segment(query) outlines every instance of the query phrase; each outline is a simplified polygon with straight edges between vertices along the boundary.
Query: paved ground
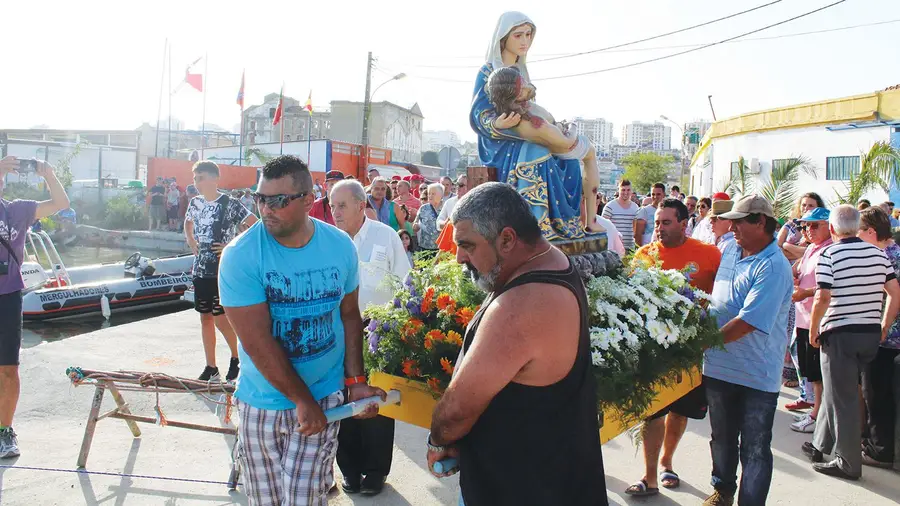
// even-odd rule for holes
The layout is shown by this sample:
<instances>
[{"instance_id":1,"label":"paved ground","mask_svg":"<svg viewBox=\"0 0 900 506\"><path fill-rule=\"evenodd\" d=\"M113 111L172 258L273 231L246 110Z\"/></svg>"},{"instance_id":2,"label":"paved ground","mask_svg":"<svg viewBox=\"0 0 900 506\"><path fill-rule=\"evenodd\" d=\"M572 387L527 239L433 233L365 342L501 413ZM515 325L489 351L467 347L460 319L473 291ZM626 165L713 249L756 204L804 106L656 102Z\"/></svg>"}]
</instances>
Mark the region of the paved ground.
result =
<instances>
[{"instance_id":1,"label":"paved ground","mask_svg":"<svg viewBox=\"0 0 900 506\"><path fill-rule=\"evenodd\" d=\"M71 365L103 370L125 369L162 372L191 377L201 372L202 356L197 315L188 311L113 328L23 350L23 390L16 426L24 456L1 464L68 470L74 470L93 389L86 387L72 388L63 373ZM57 505L98 504L129 505L246 504L246 498L238 492L229 493L225 485L50 471L0 468L0 503L7 505ZM225 482L230 469L230 437L143 424L143 437L134 440L123 422L116 420L100 421L87 467L88 471L162 476ZM900 474L866 467L862 481L851 483L816 475L799 453L799 446L808 437L789 431L790 413L777 412L774 446L776 468L768 504L815 505L896 505L900 499ZM697 505L711 492L707 422L692 422L676 458L676 469L684 480L679 491L666 491L653 499L627 499L621 492L641 475L642 461L626 435L604 445L609 495L611 504ZM336 494L329 503L339 505L456 505L457 479L436 480L425 471L423 445L425 430L398 423L394 459L394 469L384 493L373 500ZM188 394L160 399L166 417L209 424L218 423L214 407ZM148 395L125 394L134 411L152 415L153 401ZM223 343L219 350L220 364L227 364L227 350Z\"/></svg>"}]
</instances>

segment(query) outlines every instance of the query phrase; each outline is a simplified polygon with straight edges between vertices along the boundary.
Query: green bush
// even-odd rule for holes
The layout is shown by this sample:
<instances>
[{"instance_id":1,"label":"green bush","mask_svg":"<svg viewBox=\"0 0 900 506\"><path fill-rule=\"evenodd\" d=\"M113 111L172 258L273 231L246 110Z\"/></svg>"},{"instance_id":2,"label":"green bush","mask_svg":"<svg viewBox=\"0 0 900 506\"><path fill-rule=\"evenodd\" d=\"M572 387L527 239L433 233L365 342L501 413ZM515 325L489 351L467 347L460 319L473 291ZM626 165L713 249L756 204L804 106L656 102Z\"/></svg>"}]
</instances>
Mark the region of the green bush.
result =
<instances>
[{"instance_id":1,"label":"green bush","mask_svg":"<svg viewBox=\"0 0 900 506\"><path fill-rule=\"evenodd\" d=\"M107 200L102 224L103 228L114 230L144 230L148 228L148 217L143 206L135 204L134 199L127 195L120 195Z\"/></svg>"}]
</instances>

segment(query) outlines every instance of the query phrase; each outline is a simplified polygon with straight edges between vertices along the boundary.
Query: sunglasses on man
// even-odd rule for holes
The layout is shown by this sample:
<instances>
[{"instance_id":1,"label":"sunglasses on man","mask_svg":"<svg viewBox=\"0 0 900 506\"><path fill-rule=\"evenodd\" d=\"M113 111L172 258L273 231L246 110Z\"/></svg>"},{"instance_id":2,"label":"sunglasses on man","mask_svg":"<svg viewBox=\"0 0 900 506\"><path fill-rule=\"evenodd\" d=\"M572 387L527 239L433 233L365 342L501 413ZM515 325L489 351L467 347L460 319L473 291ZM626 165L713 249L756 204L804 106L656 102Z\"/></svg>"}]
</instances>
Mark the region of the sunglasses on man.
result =
<instances>
[{"instance_id":1,"label":"sunglasses on man","mask_svg":"<svg viewBox=\"0 0 900 506\"><path fill-rule=\"evenodd\" d=\"M275 210L285 209L293 200L305 198L310 192L303 192L295 194L286 194L266 195L254 192L250 194L259 207L263 204L270 209Z\"/></svg>"},{"instance_id":2,"label":"sunglasses on man","mask_svg":"<svg viewBox=\"0 0 900 506\"><path fill-rule=\"evenodd\" d=\"M803 224L799 227L803 230L816 230L822 225L819 223L806 223L808 224Z\"/></svg>"}]
</instances>

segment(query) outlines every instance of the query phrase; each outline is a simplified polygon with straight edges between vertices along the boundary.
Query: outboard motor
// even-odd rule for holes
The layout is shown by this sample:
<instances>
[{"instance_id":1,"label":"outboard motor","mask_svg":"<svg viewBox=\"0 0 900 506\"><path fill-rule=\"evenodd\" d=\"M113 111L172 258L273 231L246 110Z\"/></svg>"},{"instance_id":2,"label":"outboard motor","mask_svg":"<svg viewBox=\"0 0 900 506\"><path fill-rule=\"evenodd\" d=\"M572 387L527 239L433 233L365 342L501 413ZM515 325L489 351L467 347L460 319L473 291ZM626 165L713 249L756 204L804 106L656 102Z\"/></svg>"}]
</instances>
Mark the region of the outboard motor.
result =
<instances>
[{"instance_id":1,"label":"outboard motor","mask_svg":"<svg viewBox=\"0 0 900 506\"><path fill-rule=\"evenodd\" d=\"M136 252L127 258L124 265L126 278L138 278L146 276L152 276L155 272L155 268L151 263L150 259L141 255L140 252Z\"/></svg>"},{"instance_id":2,"label":"outboard motor","mask_svg":"<svg viewBox=\"0 0 900 506\"><path fill-rule=\"evenodd\" d=\"M21 273L23 278L26 291L34 288L38 288L44 285L50 278L38 262L25 262L21 268Z\"/></svg>"}]
</instances>

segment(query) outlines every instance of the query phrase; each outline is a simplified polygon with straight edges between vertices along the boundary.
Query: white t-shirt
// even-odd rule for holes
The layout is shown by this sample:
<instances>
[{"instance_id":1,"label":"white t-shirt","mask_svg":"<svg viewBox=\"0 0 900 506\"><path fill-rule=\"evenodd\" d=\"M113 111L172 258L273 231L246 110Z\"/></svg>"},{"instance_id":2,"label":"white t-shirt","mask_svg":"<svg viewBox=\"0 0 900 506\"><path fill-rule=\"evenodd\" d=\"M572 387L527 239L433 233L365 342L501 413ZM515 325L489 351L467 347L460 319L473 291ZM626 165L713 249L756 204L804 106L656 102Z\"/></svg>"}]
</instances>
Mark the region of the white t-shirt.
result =
<instances>
[{"instance_id":1,"label":"white t-shirt","mask_svg":"<svg viewBox=\"0 0 900 506\"><path fill-rule=\"evenodd\" d=\"M655 230L655 213L657 208L651 205L649 205L641 208L635 217L636 220L644 220L646 223L642 238L642 246L653 242L654 238L653 238Z\"/></svg>"},{"instance_id":2,"label":"white t-shirt","mask_svg":"<svg viewBox=\"0 0 900 506\"><path fill-rule=\"evenodd\" d=\"M391 284L385 280L388 276L392 276L400 280L404 280L411 267L407 254L398 233L389 226L385 225L378 221L366 218L363 225L353 238L353 242L357 250L359 261L359 276L360 280L358 301L361 314L369 304L382 305L392 300L394 295Z\"/></svg>"},{"instance_id":3,"label":"white t-shirt","mask_svg":"<svg viewBox=\"0 0 900 506\"><path fill-rule=\"evenodd\" d=\"M621 233L617 229L615 225L609 220L599 215L595 217L595 222L606 229L608 241L608 249L615 252L621 257L625 257L625 248L623 244Z\"/></svg>"}]
</instances>

